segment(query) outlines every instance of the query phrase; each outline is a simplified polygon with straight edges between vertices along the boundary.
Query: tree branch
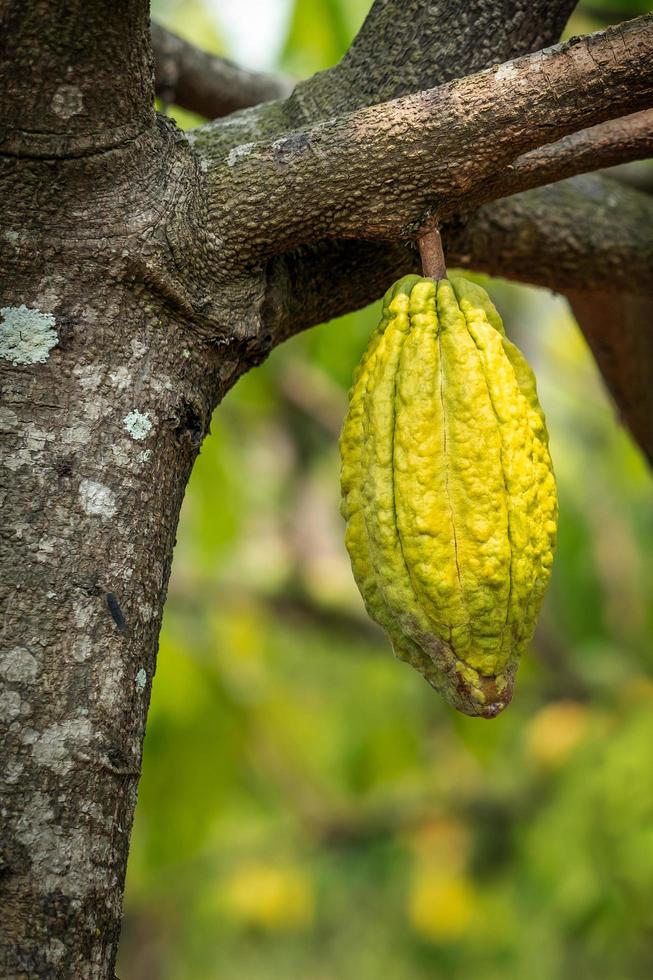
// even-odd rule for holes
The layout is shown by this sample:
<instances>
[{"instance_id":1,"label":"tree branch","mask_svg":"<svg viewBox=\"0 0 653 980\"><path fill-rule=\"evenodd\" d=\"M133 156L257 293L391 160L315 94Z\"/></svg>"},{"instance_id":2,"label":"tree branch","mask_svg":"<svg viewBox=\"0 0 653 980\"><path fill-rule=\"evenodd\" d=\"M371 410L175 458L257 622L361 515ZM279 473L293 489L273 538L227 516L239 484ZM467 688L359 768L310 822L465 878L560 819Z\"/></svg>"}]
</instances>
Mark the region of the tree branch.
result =
<instances>
[{"instance_id":1,"label":"tree branch","mask_svg":"<svg viewBox=\"0 0 653 980\"><path fill-rule=\"evenodd\" d=\"M226 253L232 253L234 264L254 261L325 237L376 237L399 240L414 237L431 215L442 221L457 212L503 194L502 179L509 185L515 179L506 166L518 156L592 123L649 106L653 98L653 15L648 15L612 29L569 42L430 91L352 113L277 140L238 146L210 173L215 201L215 225ZM234 201L227 220L220 221L225 199ZM243 254L243 241L250 241L249 252Z\"/></svg>"},{"instance_id":2,"label":"tree branch","mask_svg":"<svg viewBox=\"0 0 653 980\"><path fill-rule=\"evenodd\" d=\"M609 390L615 401L620 418L629 429L653 466L653 386L650 381L653 364L653 332L650 328L653 288L647 294L634 293L629 290L622 293L599 290L594 292L568 291L568 298L577 321L586 338Z\"/></svg>"},{"instance_id":3,"label":"tree branch","mask_svg":"<svg viewBox=\"0 0 653 980\"><path fill-rule=\"evenodd\" d=\"M567 293L608 387L617 402L621 418L653 462L653 409L650 377L653 355L650 330L646 327L653 289L653 198L600 175L585 175L488 204L471 216L464 226L454 224L443 229L448 263L550 288ZM418 251L410 246L364 241L326 241L275 260L270 264L266 327L274 345L298 331L363 306L379 297L393 281L409 272L421 272Z\"/></svg>"},{"instance_id":4,"label":"tree branch","mask_svg":"<svg viewBox=\"0 0 653 980\"><path fill-rule=\"evenodd\" d=\"M547 46L557 41L578 0L470 0L463 4L456 0L436 0L427 4L421 0L375 0L358 35L340 63L330 70L300 84L292 98L294 127L433 87Z\"/></svg>"},{"instance_id":5,"label":"tree branch","mask_svg":"<svg viewBox=\"0 0 653 980\"><path fill-rule=\"evenodd\" d=\"M427 4L420 0L376 0L353 46L356 51L346 55L338 65L298 83L287 100L262 105L231 117L225 126L217 122L193 130L192 138L208 161L219 159L240 144L281 136L309 124L418 90L427 89L555 43L577 0L468 0L462 7L457 0L432 0ZM375 38L375 29L381 33L382 45Z\"/></svg>"},{"instance_id":6,"label":"tree branch","mask_svg":"<svg viewBox=\"0 0 653 980\"><path fill-rule=\"evenodd\" d=\"M501 176L502 196L507 196L583 173L653 156L653 109L647 109L627 116L611 120L572 134L556 142L539 148L517 158Z\"/></svg>"},{"instance_id":7,"label":"tree branch","mask_svg":"<svg viewBox=\"0 0 653 980\"><path fill-rule=\"evenodd\" d=\"M585 175L485 205L463 223L453 222L442 229L449 266L459 266L564 292L601 290L616 294L626 291L643 295L653 290L653 198L600 175ZM304 329L362 307L379 298L395 279L421 269L417 248L404 244L343 240L309 245L270 262L268 269L269 289L266 326L274 345Z\"/></svg>"},{"instance_id":8,"label":"tree branch","mask_svg":"<svg viewBox=\"0 0 653 980\"><path fill-rule=\"evenodd\" d=\"M376 0L358 35L342 61L342 75L346 73L349 87L356 90L359 105L368 105L439 85L547 46L559 37L578 0L557 0L480 0L465 4L450 0L426 4L421 0Z\"/></svg>"},{"instance_id":9,"label":"tree branch","mask_svg":"<svg viewBox=\"0 0 653 980\"><path fill-rule=\"evenodd\" d=\"M175 104L211 119L223 116L237 110L275 99L288 97L294 84L290 78L246 70L225 59L201 50L156 23L151 24L152 45L155 57L155 88L162 101Z\"/></svg>"},{"instance_id":10,"label":"tree branch","mask_svg":"<svg viewBox=\"0 0 653 980\"><path fill-rule=\"evenodd\" d=\"M481 207L461 229L452 228L446 236L450 263L470 266L494 276L502 276L564 292L570 289L645 292L653 288L653 201L645 195L622 186L615 181L590 174L540 188Z\"/></svg>"}]
</instances>

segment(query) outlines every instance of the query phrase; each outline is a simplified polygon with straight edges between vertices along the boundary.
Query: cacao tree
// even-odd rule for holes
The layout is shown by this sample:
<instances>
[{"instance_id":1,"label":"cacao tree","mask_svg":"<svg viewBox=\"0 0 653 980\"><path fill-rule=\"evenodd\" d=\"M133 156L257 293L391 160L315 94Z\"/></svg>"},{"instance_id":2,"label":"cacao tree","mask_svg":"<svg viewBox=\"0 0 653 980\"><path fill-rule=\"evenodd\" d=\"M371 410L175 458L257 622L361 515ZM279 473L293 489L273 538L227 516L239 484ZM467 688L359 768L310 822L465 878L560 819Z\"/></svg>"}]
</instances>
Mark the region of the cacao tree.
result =
<instances>
[{"instance_id":1,"label":"cacao tree","mask_svg":"<svg viewBox=\"0 0 653 980\"><path fill-rule=\"evenodd\" d=\"M249 73L200 52L149 23L148 0L5 1L2 7L2 58L0 416L3 439L0 552L2 611L2 919L0 968L4 977L113 978L125 871L160 623L183 491L215 406L239 377L290 335L377 299L393 280L420 267L414 240L437 223L451 263L549 287L568 294L623 419L648 457L653 459L652 338L644 323L653 283L653 204L647 195L587 172L652 154L653 18L647 15L597 34L557 44L574 0L375 1L353 45L339 64L290 88L286 80ZM163 97L214 119L186 134L154 109L155 87Z\"/></svg>"}]
</instances>

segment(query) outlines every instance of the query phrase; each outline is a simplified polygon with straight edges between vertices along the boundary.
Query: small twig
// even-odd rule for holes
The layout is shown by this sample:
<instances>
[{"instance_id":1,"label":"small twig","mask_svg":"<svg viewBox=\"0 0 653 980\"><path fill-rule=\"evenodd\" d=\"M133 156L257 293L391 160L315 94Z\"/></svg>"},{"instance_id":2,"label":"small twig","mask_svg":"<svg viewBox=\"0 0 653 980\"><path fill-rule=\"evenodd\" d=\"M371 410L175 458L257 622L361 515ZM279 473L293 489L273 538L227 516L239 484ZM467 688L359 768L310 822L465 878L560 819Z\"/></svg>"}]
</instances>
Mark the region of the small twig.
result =
<instances>
[{"instance_id":1,"label":"small twig","mask_svg":"<svg viewBox=\"0 0 653 980\"><path fill-rule=\"evenodd\" d=\"M496 177L492 186L492 200L550 183L584 172L612 166L628 161L647 159L653 155L653 109L646 109L639 112L607 121L569 135L553 143L542 146L518 157Z\"/></svg>"},{"instance_id":2,"label":"small twig","mask_svg":"<svg viewBox=\"0 0 653 980\"><path fill-rule=\"evenodd\" d=\"M279 98L287 98L295 84L290 78L246 70L222 58L203 51L154 22L151 26L152 45L155 58L155 83L156 91L166 109L172 103L210 119L224 116L236 110Z\"/></svg>"},{"instance_id":3,"label":"small twig","mask_svg":"<svg viewBox=\"0 0 653 980\"><path fill-rule=\"evenodd\" d=\"M441 236L439 230L434 226L426 233L418 239L418 243L422 265L424 275L437 281L446 278L446 264L443 249Z\"/></svg>"}]
</instances>

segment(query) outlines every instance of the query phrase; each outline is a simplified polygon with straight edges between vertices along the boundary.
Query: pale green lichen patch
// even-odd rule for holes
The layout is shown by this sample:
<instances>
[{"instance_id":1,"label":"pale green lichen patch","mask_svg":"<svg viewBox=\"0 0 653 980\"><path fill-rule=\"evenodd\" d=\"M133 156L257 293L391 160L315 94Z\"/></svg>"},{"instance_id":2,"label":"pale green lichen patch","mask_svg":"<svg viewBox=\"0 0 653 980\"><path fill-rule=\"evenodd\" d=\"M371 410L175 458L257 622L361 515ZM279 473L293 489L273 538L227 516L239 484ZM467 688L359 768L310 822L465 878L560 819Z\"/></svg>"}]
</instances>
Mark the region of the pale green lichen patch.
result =
<instances>
[{"instance_id":1,"label":"pale green lichen patch","mask_svg":"<svg viewBox=\"0 0 653 980\"><path fill-rule=\"evenodd\" d=\"M61 775L65 775L73 766L72 751L76 748L87 748L92 738L91 722L87 719L80 717L52 724L39 735L34 745L33 752L34 761L39 765L49 768Z\"/></svg>"},{"instance_id":2,"label":"pale green lichen patch","mask_svg":"<svg viewBox=\"0 0 653 980\"><path fill-rule=\"evenodd\" d=\"M249 155L252 151L256 144L252 142L241 144L232 149L227 156L227 166L232 167L236 164L238 160Z\"/></svg>"},{"instance_id":3,"label":"pale green lichen patch","mask_svg":"<svg viewBox=\"0 0 653 980\"><path fill-rule=\"evenodd\" d=\"M25 364L44 363L48 359L50 350L60 342L55 328L55 319L53 315L22 305L18 307L4 307L0 309L2 320L0 324L0 357L16 365Z\"/></svg>"},{"instance_id":4,"label":"pale green lichen patch","mask_svg":"<svg viewBox=\"0 0 653 980\"><path fill-rule=\"evenodd\" d=\"M147 678L146 671L142 668L140 668L136 675L135 680L135 685L138 691L141 692L144 690L146 684Z\"/></svg>"},{"instance_id":5,"label":"pale green lichen patch","mask_svg":"<svg viewBox=\"0 0 653 980\"><path fill-rule=\"evenodd\" d=\"M123 420L124 427L133 439L139 441L144 440L149 434L152 428L152 422L148 413L142 413L134 408Z\"/></svg>"},{"instance_id":6,"label":"pale green lichen patch","mask_svg":"<svg viewBox=\"0 0 653 980\"><path fill-rule=\"evenodd\" d=\"M34 683L39 669L37 659L24 647L15 647L10 650L0 654L0 674L8 683Z\"/></svg>"},{"instance_id":7,"label":"pale green lichen patch","mask_svg":"<svg viewBox=\"0 0 653 980\"><path fill-rule=\"evenodd\" d=\"M53 96L51 103L51 107L53 112L62 119L66 120L82 112L83 106L83 96L81 90L76 86L66 84L58 87Z\"/></svg>"}]
</instances>

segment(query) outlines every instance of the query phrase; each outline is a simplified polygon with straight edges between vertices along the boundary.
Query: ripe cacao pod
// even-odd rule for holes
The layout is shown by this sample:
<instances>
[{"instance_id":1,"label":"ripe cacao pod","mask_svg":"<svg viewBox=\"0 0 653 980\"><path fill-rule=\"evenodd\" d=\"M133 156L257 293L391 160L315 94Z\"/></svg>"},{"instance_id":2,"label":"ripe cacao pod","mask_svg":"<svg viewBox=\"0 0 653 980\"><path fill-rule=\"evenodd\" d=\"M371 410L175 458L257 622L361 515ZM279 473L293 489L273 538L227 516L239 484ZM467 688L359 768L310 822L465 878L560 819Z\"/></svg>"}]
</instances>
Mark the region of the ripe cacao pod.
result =
<instances>
[{"instance_id":1,"label":"ripe cacao pod","mask_svg":"<svg viewBox=\"0 0 653 980\"><path fill-rule=\"evenodd\" d=\"M387 631L397 656L411 663L452 706L469 715L495 717L510 701L518 659L530 640L550 574L557 526L557 500L544 417L538 401L534 375L522 354L506 337L500 316L483 288L462 278L434 280L413 275L404 277L386 293L381 320L356 371L341 439L342 514L346 521L346 543L355 577L370 616Z\"/></svg>"}]
</instances>

